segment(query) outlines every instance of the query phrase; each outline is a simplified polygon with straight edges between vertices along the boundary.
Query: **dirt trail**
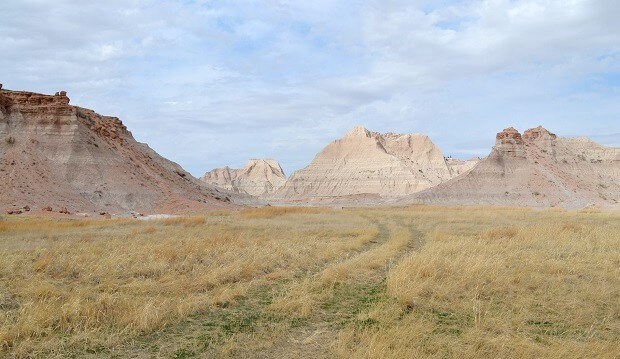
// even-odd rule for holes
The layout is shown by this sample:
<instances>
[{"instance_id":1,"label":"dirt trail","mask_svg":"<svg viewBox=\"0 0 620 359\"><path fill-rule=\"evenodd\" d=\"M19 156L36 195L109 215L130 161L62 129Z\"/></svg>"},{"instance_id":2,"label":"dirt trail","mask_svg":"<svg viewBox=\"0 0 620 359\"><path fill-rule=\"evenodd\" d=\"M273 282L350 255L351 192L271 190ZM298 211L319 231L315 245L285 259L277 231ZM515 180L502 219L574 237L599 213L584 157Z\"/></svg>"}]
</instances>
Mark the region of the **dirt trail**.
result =
<instances>
[{"instance_id":1,"label":"dirt trail","mask_svg":"<svg viewBox=\"0 0 620 359\"><path fill-rule=\"evenodd\" d=\"M290 281L275 285L267 285L256 288L237 304L230 307L211 309L184 322L164 328L158 332L137 339L133 342L106 354L138 358L150 358L171 357L178 358L201 357L211 358L222 357L249 358L327 358L332 356L331 345L336 338L340 329L357 318L358 314L386 297L386 279L389 269L409 252L420 250L424 244L423 233L403 218L399 219L363 216L378 228L377 235L361 248ZM295 312L274 312L272 303L286 299L287 293L304 281L310 283L308 294L318 297L313 306L311 315L305 316ZM243 335L243 341L252 342L247 348L226 349L227 340ZM329 281L330 276L335 273L345 277ZM256 343L261 343L262 347L256 348ZM178 348L184 344L187 348ZM101 357L96 353L92 357Z\"/></svg>"},{"instance_id":2,"label":"dirt trail","mask_svg":"<svg viewBox=\"0 0 620 359\"><path fill-rule=\"evenodd\" d=\"M362 279L354 279L354 285L347 282L337 283L322 289L329 293L328 300L319 305L320 309L308 319L305 325L291 331L266 351L252 353L249 357L258 358L331 358L331 343L337 339L338 331L346 324L355 319L359 313L369 308L379 300L385 297L385 281L390 267L401 258L412 251L419 251L425 243L422 232L417 229L413 224L405 223L404 218L397 221L387 220L383 221L372 219L371 221L378 226L380 230L372 245L343 262L331 262L322 272L324 273L332 268L350 263L355 264L361 256L366 256L365 261L371 261L376 257L383 257L383 265L373 270L374 274ZM405 245L394 247L395 231L404 228L408 231L408 236ZM387 257L384 252L388 248L391 252ZM314 275L319 277L320 272ZM394 226L390 231L389 226Z\"/></svg>"}]
</instances>

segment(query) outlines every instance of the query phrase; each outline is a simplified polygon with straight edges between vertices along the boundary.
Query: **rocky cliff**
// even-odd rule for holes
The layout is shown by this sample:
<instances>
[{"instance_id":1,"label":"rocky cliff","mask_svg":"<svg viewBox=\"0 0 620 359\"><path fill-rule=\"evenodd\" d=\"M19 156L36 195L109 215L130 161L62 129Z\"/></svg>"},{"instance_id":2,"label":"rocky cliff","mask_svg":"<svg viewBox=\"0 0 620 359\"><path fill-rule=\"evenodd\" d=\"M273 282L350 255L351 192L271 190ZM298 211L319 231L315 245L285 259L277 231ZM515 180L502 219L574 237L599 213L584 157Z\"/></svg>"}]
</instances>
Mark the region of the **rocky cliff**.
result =
<instances>
[{"instance_id":1,"label":"rocky cliff","mask_svg":"<svg viewBox=\"0 0 620 359\"><path fill-rule=\"evenodd\" d=\"M323 149L306 168L293 173L282 188L274 193L273 197L280 200L311 201L347 196L354 196L366 194L384 197L394 197L414 193L437 185L463 173L473 166L475 161L470 162L446 159L441 152L426 135L412 134L379 133L370 131L362 127L355 127L342 138L333 142Z\"/></svg>"},{"instance_id":2,"label":"rocky cliff","mask_svg":"<svg viewBox=\"0 0 620 359\"><path fill-rule=\"evenodd\" d=\"M200 182L176 164L160 156L145 144L138 143L118 118L99 115L92 110L70 105L66 92L59 92L52 96L28 92L0 90L0 181L2 188L0 195L0 209L14 211L26 207L33 210L51 207L55 211L62 209L71 212L107 212L120 213L137 212L152 213L157 212L170 213L183 212L212 207L229 207L231 198L228 194Z\"/></svg>"},{"instance_id":3,"label":"rocky cliff","mask_svg":"<svg viewBox=\"0 0 620 359\"><path fill-rule=\"evenodd\" d=\"M607 207L616 207L620 202L620 148L612 148L599 145L586 138L561 138L540 126L526 131L521 135L515 128L507 128L496 135L496 143L489 156L478 164L465 175L407 198L399 203L421 202L452 205L456 204L507 205L542 207L556 206L574 208L592 205Z\"/></svg>"},{"instance_id":4,"label":"rocky cliff","mask_svg":"<svg viewBox=\"0 0 620 359\"><path fill-rule=\"evenodd\" d=\"M279 163L272 159L250 159L243 169L232 169L228 167L221 168L217 168L205 173L200 179L204 182L239 193L243 193L255 196L261 196L272 193L283 185L286 181L286 177Z\"/></svg>"}]
</instances>

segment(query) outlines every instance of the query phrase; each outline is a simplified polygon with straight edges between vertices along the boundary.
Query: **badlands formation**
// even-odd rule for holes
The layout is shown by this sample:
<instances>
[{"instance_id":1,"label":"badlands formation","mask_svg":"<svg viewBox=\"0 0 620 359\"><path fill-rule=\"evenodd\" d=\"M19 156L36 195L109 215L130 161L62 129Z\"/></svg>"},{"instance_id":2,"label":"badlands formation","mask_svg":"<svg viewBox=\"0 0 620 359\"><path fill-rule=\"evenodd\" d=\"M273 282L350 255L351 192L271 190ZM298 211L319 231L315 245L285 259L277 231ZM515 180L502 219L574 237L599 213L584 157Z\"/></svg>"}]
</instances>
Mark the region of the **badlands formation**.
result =
<instances>
[{"instance_id":1,"label":"badlands formation","mask_svg":"<svg viewBox=\"0 0 620 359\"><path fill-rule=\"evenodd\" d=\"M577 208L586 206L617 207L620 203L620 148L612 148L599 145L586 138L560 138L540 126L524 132L523 136L513 128L508 128L497 134L496 143L489 156L464 175L435 187L398 201L403 204L413 202L452 205L507 205L516 206Z\"/></svg>"},{"instance_id":2,"label":"badlands formation","mask_svg":"<svg viewBox=\"0 0 620 359\"><path fill-rule=\"evenodd\" d=\"M221 168L217 168L205 173L201 178L201 180L212 185L239 193L249 194L255 196L263 196L269 194L280 188L286 181L286 177L279 163L272 159L250 159L243 169L232 169L228 167Z\"/></svg>"},{"instance_id":3,"label":"badlands formation","mask_svg":"<svg viewBox=\"0 0 620 359\"><path fill-rule=\"evenodd\" d=\"M558 206L571 208L589 206L620 207L620 149L601 146L585 138L560 138L541 127L528 130L522 135L512 127L497 134L495 147L487 158L464 161L446 158L427 136L419 134L382 134L358 127L324 148L307 167L295 172L287 179L276 160L250 160L243 169L220 168L208 172L198 181L178 165L160 156L145 144L138 143L118 118L102 116L90 110L71 105L64 91L51 96L28 92L2 90L0 86L0 210L11 213L51 211L65 213L184 213L213 208L261 205L265 200L275 204L315 205L338 203L349 205L404 204L419 203L454 205L510 205L540 207Z\"/></svg>"},{"instance_id":4,"label":"badlands formation","mask_svg":"<svg viewBox=\"0 0 620 359\"><path fill-rule=\"evenodd\" d=\"M3 212L40 211L119 213L178 213L216 207L233 207L231 194L204 183L193 177L178 165L160 156L145 144L138 143L118 118L102 116L88 109L70 105L65 91L51 96L28 92L0 90L0 181L2 188L0 195L0 208Z\"/></svg>"},{"instance_id":5,"label":"badlands formation","mask_svg":"<svg viewBox=\"0 0 620 359\"><path fill-rule=\"evenodd\" d=\"M420 134L399 134L389 133L383 134L369 131L363 127L355 127L342 138L331 143L320 152L308 166L292 174L281 189L275 192L272 197L275 201L296 202L322 202L338 199L348 198L352 200L362 198L376 200L387 197L396 197L411 194L437 185L466 172L476 164L477 160L463 161L446 158L427 136Z\"/></svg>"},{"instance_id":6,"label":"badlands formation","mask_svg":"<svg viewBox=\"0 0 620 359\"><path fill-rule=\"evenodd\" d=\"M307 167L295 172L286 180L277 162L269 163L253 160L242 170L217 169L207 173L203 178L206 182L234 191L258 196L276 204L316 205L320 204L373 205L387 204L402 205L417 203L454 205L493 205L578 208L587 206L620 207L620 149L601 146L585 138L560 138L541 127L528 130L522 135L512 127L497 134L495 147L487 158L463 161L445 157L427 136L419 134L400 134L372 132L357 126L342 138L331 143L321 151Z\"/></svg>"}]
</instances>

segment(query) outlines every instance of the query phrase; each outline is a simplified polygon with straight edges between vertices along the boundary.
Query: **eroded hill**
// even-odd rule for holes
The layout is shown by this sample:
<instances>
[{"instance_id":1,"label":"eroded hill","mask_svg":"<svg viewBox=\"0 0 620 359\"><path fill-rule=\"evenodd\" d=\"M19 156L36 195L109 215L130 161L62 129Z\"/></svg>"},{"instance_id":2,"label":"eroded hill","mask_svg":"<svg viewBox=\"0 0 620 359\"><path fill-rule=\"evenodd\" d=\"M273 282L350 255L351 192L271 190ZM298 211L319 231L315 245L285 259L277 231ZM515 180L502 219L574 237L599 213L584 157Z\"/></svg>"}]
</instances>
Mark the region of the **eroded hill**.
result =
<instances>
[{"instance_id":1,"label":"eroded hill","mask_svg":"<svg viewBox=\"0 0 620 359\"><path fill-rule=\"evenodd\" d=\"M620 149L602 146L586 138L561 138L540 126L525 131L523 136L514 128L507 128L496 135L496 143L488 157L479 163L466 175L406 198L401 203L419 202L436 204L459 205L463 204L502 205L511 205L541 207L555 206L573 208L592 205L607 207L616 207L620 202Z\"/></svg>"},{"instance_id":2,"label":"eroded hill","mask_svg":"<svg viewBox=\"0 0 620 359\"><path fill-rule=\"evenodd\" d=\"M138 143L118 118L99 115L91 110L71 105L64 91L51 96L29 92L0 90L0 181L2 188L0 195L0 209L11 211L40 210L44 208L71 212L152 213L177 213L217 207L232 207L230 193L205 184L193 177L177 164L162 157L145 144Z\"/></svg>"}]
</instances>

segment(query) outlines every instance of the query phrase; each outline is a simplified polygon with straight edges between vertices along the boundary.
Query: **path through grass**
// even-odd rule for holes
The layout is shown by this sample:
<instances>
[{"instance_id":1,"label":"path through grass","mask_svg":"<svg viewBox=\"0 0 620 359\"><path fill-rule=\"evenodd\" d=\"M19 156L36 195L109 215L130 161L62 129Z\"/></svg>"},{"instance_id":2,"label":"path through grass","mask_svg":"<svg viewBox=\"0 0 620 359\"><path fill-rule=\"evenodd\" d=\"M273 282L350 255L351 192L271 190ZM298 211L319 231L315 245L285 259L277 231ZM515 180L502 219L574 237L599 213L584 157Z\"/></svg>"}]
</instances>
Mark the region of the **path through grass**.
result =
<instances>
[{"instance_id":1,"label":"path through grass","mask_svg":"<svg viewBox=\"0 0 620 359\"><path fill-rule=\"evenodd\" d=\"M4 354L17 357L168 358L307 358L494 357L517 358L540 357L572 358L585 357L615 358L620 349L620 213L591 211L572 212L498 208L448 208L419 206L406 209L360 209L337 211L326 209L254 209L147 223L132 221L102 221L80 222L49 220L4 221L0 227L0 346Z\"/></svg>"}]
</instances>

